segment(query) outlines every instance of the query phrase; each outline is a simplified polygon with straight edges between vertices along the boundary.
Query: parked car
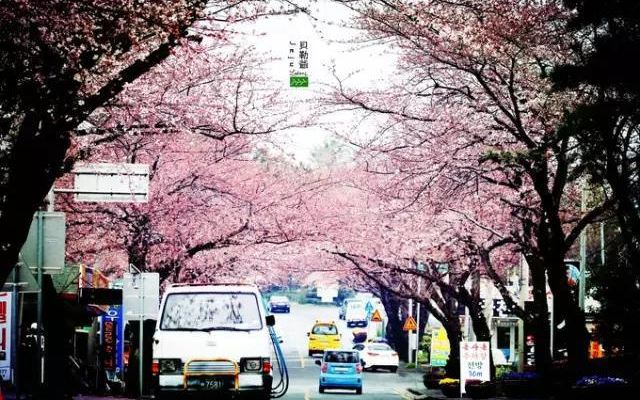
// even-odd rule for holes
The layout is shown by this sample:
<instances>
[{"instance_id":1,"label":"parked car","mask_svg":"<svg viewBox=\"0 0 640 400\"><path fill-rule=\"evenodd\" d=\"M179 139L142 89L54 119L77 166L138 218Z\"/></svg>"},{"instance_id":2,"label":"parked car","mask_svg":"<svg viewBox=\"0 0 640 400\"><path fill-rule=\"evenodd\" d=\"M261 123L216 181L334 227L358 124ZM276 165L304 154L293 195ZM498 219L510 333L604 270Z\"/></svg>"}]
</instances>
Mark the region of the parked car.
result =
<instances>
[{"instance_id":1,"label":"parked car","mask_svg":"<svg viewBox=\"0 0 640 400\"><path fill-rule=\"evenodd\" d=\"M285 296L271 296L270 300L268 304L269 311L273 313L278 312L290 313L290 303L289 299Z\"/></svg>"},{"instance_id":2,"label":"parked car","mask_svg":"<svg viewBox=\"0 0 640 400\"><path fill-rule=\"evenodd\" d=\"M389 370L394 373L398 371L399 359L397 352L391 348L387 343L364 343L355 345L352 349L359 352L360 358L364 367L371 370L380 368Z\"/></svg>"},{"instance_id":3,"label":"parked car","mask_svg":"<svg viewBox=\"0 0 640 400\"><path fill-rule=\"evenodd\" d=\"M362 380L362 365L357 351L343 350L328 350L324 352L322 360L316 360L316 364L321 366L321 370L319 378L319 392L324 393L325 389L348 389L355 390L357 394L362 394L363 381Z\"/></svg>"},{"instance_id":4,"label":"parked car","mask_svg":"<svg viewBox=\"0 0 640 400\"><path fill-rule=\"evenodd\" d=\"M321 353L328 349L339 349L342 347L341 342L341 336L338 331L338 329L334 322L324 322L316 321L310 332L307 333L308 339L308 352L309 356L313 356L316 353Z\"/></svg>"}]
</instances>

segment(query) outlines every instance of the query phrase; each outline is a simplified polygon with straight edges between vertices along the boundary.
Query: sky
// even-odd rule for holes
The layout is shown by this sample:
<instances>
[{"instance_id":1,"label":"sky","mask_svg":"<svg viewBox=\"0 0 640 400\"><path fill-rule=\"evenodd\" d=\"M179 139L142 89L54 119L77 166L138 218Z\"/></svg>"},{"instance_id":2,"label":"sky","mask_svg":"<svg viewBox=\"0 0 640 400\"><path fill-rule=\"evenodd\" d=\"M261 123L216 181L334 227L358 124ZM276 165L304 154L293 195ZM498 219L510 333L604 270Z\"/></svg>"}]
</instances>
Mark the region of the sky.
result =
<instances>
[{"instance_id":1,"label":"sky","mask_svg":"<svg viewBox=\"0 0 640 400\"><path fill-rule=\"evenodd\" d=\"M299 0L299 4L309 4L310 15L300 13L288 16L271 16L236 26L235 30L239 31L243 46L255 46L255 51L272 56L276 60L264 66L266 71L275 82L286 91L287 96L301 102L311 100L329 85L335 85L336 81L331 70L335 68L336 75L343 79L348 76L347 85L361 89L381 87L384 83L384 78L393 74L396 58L389 49L380 45L374 46L366 46L357 42L362 32L349 26L354 13L345 7L328 0ZM322 144L332 135L322 128L315 127L292 130L280 136L284 146L298 161L307 162L313 149ZM309 66L308 70L309 88L290 88L288 57L291 42L298 42L308 41ZM353 121L352 117L342 115L331 115L331 122L339 125L338 129L345 131ZM302 106L300 112L312 112L311 108Z\"/></svg>"}]
</instances>

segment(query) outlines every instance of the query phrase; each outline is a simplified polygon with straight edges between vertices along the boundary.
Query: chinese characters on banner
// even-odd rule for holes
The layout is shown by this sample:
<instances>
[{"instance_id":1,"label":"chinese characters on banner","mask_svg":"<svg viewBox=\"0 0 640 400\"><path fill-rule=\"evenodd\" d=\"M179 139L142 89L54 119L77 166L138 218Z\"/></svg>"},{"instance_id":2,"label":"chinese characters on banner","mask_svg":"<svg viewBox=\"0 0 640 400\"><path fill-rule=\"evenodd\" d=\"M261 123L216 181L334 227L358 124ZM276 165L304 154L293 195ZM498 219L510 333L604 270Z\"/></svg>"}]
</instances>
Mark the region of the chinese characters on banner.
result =
<instances>
[{"instance_id":1,"label":"chinese characters on banner","mask_svg":"<svg viewBox=\"0 0 640 400\"><path fill-rule=\"evenodd\" d=\"M490 381L490 346L489 342L460 342L460 382L461 394L465 394L465 382L468 380Z\"/></svg>"},{"instance_id":2,"label":"chinese characters on banner","mask_svg":"<svg viewBox=\"0 0 640 400\"><path fill-rule=\"evenodd\" d=\"M5 381L11 380L11 343L12 301L12 293L2 292L0 294L0 375L2 380Z\"/></svg>"},{"instance_id":3,"label":"chinese characters on banner","mask_svg":"<svg viewBox=\"0 0 640 400\"><path fill-rule=\"evenodd\" d=\"M289 74L289 81L290 87L309 87L309 81L308 71L309 67L309 50L308 41L302 40L297 42L293 41L289 41L289 52L288 56Z\"/></svg>"},{"instance_id":4,"label":"chinese characters on banner","mask_svg":"<svg viewBox=\"0 0 640 400\"><path fill-rule=\"evenodd\" d=\"M120 305L113 305L108 308L106 313L102 318L102 333L103 363L105 370L119 373L123 371L123 349L124 351L122 308Z\"/></svg>"}]
</instances>

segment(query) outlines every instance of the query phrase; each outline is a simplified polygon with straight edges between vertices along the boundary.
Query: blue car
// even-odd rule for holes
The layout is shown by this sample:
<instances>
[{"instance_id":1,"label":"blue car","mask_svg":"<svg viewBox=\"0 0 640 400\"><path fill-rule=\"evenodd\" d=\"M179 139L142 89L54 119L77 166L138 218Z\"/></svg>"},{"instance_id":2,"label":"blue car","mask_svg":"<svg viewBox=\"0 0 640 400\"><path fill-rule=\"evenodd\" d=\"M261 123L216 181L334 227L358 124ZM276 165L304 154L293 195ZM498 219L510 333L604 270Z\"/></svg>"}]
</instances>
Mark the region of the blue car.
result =
<instances>
[{"instance_id":1,"label":"blue car","mask_svg":"<svg viewBox=\"0 0 640 400\"><path fill-rule=\"evenodd\" d=\"M325 350L322 360L316 360L316 364L321 365L321 371L319 379L319 392L324 393L325 389L346 389L355 390L357 394L362 394L362 365L357 351L343 350Z\"/></svg>"},{"instance_id":2,"label":"blue car","mask_svg":"<svg viewBox=\"0 0 640 400\"><path fill-rule=\"evenodd\" d=\"M268 306L270 312L273 313L279 312L290 313L290 304L289 299L285 296L271 296Z\"/></svg>"}]
</instances>

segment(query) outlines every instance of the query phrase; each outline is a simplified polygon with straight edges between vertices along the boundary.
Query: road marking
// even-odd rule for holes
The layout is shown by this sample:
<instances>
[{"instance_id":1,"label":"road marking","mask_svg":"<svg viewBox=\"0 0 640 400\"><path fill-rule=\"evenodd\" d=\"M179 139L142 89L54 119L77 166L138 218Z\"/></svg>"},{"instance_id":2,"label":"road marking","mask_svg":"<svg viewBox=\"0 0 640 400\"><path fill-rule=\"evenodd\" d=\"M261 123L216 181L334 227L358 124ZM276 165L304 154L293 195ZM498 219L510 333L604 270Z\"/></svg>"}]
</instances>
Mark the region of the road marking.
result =
<instances>
[{"instance_id":1,"label":"road marking","mask_svg":"<svg viewBox=\"0 0 640 400\"><path fill-rule=\"evenodd\" d=\"M304 398L304 400L310 400L309 389L305 389Z\"/></svg>"},{"instance_id":2,"label":"road marking","mask_svg":"<svg viewBox=\"0 0 640 400\"><path fill-rule=\"evenodd\" d=\"M402 398L406 400L413 400L414 398L407 390L399 388L394 388L394 393L395 393Z\"/></svg>"},{"instance_id":3,"label":"road marking","mask_svg":"<svg viewBox=\"0 0 640 400\"><path fill-rule=\"evenodd\" d=\"M304 356L302 352L299 351L299 355L300 359L301 368L305 368Z\"/></svg>"}]
</instances>

